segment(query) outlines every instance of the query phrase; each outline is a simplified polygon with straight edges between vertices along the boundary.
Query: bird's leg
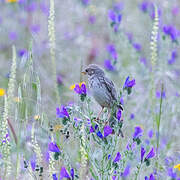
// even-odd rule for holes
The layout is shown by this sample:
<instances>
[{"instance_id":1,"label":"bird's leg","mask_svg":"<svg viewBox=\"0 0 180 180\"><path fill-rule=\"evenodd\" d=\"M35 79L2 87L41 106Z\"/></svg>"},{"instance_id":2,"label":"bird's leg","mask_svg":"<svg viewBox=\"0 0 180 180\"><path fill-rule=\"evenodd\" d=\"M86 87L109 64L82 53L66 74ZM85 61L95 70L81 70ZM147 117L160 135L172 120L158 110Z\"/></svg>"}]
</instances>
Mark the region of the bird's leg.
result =
<instances>
[{"instance_id":1,"label":"bird's leg","mask_svg":"<svg viewBox=\"0 0 180 180\"><path fill-rule=\"evenodd\" d=\"M109 125L109 120L111 116L111 111L109 109L107 121L106 120L105 125Z\"/></svg>"},{"instance_id":2,"label":"bird's leg","mask_svg":"<svg viewBox=\"0 0 180 180\"><path fill-rule=\"evenodd\" d=\"M103 111L104 107L102 107L102 108L98 115L96 119L99 120L100 116Z\"/></svg>"}]
</instances>

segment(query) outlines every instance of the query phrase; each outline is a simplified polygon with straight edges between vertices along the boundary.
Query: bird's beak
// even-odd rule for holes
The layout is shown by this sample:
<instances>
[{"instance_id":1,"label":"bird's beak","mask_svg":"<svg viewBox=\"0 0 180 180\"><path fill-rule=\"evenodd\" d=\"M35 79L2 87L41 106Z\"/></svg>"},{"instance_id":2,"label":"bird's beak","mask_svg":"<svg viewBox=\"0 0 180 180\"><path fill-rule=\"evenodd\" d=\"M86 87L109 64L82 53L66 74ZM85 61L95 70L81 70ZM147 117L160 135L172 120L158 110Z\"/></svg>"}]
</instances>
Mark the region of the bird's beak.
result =
<instances>
[{"instance_id":1,"label":"bird's beak","mask_svg":"<svg viewBox=\"0 0 180 180\"><path fill-rule=\"evenodd\" d=\"M84 71L80 72L84 75L86 75L86 72Z\"/></svg>"}]
</instances>

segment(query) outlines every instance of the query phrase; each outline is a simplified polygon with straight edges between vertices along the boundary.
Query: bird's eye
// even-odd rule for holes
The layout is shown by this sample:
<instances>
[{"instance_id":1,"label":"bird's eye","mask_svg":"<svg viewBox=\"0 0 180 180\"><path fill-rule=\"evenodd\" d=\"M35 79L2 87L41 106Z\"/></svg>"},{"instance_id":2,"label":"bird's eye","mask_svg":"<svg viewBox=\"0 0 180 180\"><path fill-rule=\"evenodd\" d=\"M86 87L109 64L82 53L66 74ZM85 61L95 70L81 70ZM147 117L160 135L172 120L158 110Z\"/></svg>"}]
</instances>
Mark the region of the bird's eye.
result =
<instances>
[{"instance_id":1,"label":"bird's eye","mask_svg":"<svg viewBox=\"0 0 180 180\"><path fill-rule=\"evenodd\" d=\"M88 71L86 68L85 72L87 73Z\"/></svg>"}]
</instances>

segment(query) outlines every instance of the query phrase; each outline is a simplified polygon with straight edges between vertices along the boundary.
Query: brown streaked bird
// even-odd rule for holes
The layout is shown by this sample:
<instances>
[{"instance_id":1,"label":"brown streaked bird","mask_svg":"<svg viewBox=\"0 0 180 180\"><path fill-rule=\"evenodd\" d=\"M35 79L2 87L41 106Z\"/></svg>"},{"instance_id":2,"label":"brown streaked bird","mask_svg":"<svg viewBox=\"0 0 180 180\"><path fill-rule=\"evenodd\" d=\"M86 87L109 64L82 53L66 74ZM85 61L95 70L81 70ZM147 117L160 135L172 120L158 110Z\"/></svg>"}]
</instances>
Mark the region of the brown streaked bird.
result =
<instances>
[{"instance_id":1,"label":"brown streaked bird","mask_svg":"<svg viewBox=\"0 0 180 180\"><path fill-rule=\"evenodd\" d=\"M105 107L108 108L109 114L110 115L112 107L115 105L122 110L124 110L123 109L120 103L117 102L117 93L114 85L112 81L106 77L104 72L99 66L94 64L89 64L82 73L88 75L88 82L89 88L94 98L97 102L102 108L98 115L97 119L99 119L100 116L102 112Z\"/></svg>"}]
</instances>

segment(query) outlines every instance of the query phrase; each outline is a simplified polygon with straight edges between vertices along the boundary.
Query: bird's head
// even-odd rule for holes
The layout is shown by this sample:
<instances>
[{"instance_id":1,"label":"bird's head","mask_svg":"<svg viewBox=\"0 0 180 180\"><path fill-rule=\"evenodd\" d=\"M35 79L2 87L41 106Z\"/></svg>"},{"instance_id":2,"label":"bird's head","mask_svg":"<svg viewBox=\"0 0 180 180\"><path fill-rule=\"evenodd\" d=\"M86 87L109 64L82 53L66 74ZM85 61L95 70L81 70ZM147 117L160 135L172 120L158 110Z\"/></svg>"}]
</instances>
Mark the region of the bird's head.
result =
<instances>
[{"instance_id":1,"label":"bird's head","mask_svg":"<svg viewBox=\"0 0 180 180\"><path fill-rule=\"evenodd\" d=\"M87 66L84 70L84 71L81 72L86 75L87 74L89 76L97 75L102 76L104 76L104 72L99 66L94 64L91 64Z\"/></svg>"}]
</instances>

